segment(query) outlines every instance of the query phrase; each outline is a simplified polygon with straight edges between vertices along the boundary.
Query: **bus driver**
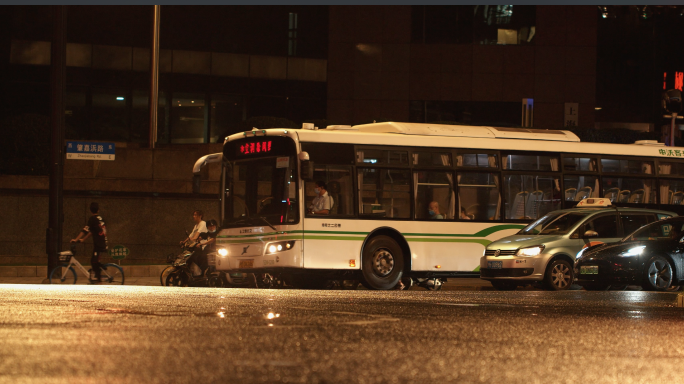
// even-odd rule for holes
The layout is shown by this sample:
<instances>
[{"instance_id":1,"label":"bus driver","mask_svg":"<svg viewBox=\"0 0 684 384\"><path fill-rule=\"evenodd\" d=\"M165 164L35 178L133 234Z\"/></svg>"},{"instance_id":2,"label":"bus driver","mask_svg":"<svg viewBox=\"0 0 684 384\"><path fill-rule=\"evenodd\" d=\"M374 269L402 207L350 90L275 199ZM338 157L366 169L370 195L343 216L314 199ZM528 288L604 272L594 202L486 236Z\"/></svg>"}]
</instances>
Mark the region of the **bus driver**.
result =
<instances>
[{"instance_id":1,"label":"bus driver","mask_svg":"<svg viewBox=\"0 0 684 384\"><path fill-rule=\"evenodd\" d=\"M327 191L327 185L322 181L318 181L314 184L316 185L315 190L316 196L313 201L309 208L309 212L312 214L322 214L326 215L330 213L330 209L332 208L333 202Z\"/></svg>"}]
</instances>

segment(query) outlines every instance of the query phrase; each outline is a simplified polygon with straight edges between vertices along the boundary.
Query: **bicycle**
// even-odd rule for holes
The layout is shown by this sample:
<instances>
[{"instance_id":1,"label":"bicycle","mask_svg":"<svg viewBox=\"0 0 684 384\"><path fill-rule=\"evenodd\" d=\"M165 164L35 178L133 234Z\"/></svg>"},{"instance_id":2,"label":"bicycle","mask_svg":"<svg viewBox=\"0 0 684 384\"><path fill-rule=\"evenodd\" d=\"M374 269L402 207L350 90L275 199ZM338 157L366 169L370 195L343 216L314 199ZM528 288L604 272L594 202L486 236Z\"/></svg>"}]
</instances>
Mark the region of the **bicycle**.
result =
<instances>
[{"instance_id":1,"label":"bicycle","mask_svg":"<svg viewBox=\"0 0 684 384\"><path fill-rule=\"evenodd\" d=\"M75 244L72 244L70 251L59 252L59 257L61 264L53 269L50 273L49 278L50 284L76 284L77 279L76 267L85 275L89 278L91 270L86 270L75 257ZM121 267L111 262L106 264L101 264L101 277L100 282L105 284L120 285L124 285L124 273Z\"/></svg>"}]
</instances>

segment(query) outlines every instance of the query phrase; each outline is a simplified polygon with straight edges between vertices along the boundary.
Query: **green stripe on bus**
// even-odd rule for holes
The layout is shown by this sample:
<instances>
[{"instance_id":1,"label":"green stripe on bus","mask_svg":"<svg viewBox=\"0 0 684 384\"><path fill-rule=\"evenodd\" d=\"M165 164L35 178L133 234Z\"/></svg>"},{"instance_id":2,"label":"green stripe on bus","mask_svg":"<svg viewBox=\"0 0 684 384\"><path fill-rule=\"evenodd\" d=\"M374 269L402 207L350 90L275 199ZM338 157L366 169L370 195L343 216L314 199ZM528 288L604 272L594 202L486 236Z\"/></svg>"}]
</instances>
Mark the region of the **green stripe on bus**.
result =
<instances>
[{"instance_id":1,"label":"green stripe on bus","mask_svg":"<svg viewBox=\"0 0 684 384\"><path fill-rule=\"evenodd\" d=\"M232 239L249 238L273 236L282 235L303 234L303 235L310 234L343 235L354 235L367 236L369 232L332 231L321 231L299 230L295 230L293 231L286 231L252 234L248 235L218 236L221 239ZM496 232L511 229L521 229L525 227L525 225L518 225L513 224L509 225L498 225L484 229L474 234L446 234L424 233L403 233L404 236L441 237L486 237Z\"/></svg>"},{"instance_id":2,"label":"green stripe on bus","mask_svg":"<svg viewBox=\"0 0 684 384\"><path fill-rule=\"evenodd\" d=\"M499 225L487 228L478 232L474 234L437 234L415 233L401 233L405 236L424 236L447 237L484 237L488 236L493 233L504 230L513 229L521 229L525 227L525 225Z\"/></svg>"},{"instance_id":3,"label":"green stripe on bus","mask_svg":"<svg viewBox=\"0 0 684 384\"><path fill-rule=\"evenodd\" d=\"M480 266L478 265L473 272L480 272Z\"/></svg>"}]
</instances>

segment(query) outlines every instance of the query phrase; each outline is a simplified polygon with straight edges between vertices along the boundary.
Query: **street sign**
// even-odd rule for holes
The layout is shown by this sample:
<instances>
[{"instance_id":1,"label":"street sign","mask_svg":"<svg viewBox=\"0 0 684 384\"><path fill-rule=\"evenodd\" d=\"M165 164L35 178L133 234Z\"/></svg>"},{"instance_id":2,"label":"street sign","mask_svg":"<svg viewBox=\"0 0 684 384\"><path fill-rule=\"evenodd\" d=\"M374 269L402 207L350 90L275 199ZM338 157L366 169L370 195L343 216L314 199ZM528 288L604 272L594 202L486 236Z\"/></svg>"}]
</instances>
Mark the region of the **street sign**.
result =
<instances>
[{"instance_id":1,"label":"street sign","mask_svg":"<svg viewBox=\"0 0 684 384\"><path fill-rule=\"evenodd\" d=\"M130 250L126 247L122 245L116 245L109 249L108 252L109 256L113 259L117 260L121 260L123 259L130 254Z\"/></svg>"},{"instance_id":2,"label":"street sign","mask_svg":"<svg viewBox=\"0 0 684 384\"><path fill-rule=\"evenodd\" d=\"M115 143L105 142L94 142L72 141L67 141L66 155L67 159L84 160L115 160Z\"/></svg>"}]
</instances>

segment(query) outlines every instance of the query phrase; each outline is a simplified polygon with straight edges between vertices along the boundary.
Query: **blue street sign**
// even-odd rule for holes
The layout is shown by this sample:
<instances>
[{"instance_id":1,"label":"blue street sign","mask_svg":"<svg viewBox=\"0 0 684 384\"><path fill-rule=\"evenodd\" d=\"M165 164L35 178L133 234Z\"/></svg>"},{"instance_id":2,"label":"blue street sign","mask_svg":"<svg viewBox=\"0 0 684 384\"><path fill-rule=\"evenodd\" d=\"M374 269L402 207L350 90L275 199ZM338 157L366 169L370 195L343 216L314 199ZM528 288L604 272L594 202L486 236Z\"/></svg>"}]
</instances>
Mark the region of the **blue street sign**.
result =
<instances>
[{"instance_id":1,"label":"blue street sign","mask_svg":"<svg viewBox=\"0 0 684 384\"><path fill-rule=\"evenodd\" d=\"M105 142L68 141L66 155L67 159L86 160L115 160L115 143Z\"/></svg>"}]
</instances>

